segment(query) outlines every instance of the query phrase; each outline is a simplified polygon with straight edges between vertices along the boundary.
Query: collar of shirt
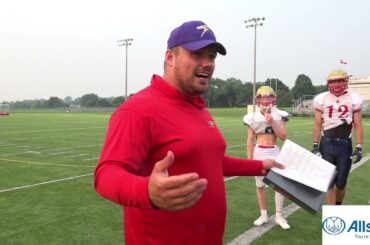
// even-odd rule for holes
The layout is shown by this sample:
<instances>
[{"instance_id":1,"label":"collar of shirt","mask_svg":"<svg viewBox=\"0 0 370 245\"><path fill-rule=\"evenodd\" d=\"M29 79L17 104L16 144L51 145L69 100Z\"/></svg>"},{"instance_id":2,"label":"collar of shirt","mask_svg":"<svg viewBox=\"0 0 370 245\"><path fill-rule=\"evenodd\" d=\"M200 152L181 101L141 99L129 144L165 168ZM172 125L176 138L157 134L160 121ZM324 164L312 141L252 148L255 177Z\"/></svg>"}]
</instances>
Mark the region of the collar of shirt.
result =
<instances>
[{"instance_id":1,"label":"collar of shirt","mask_svg":"<svg viewBox=\"0 0 370 245\"><path fill-rule=\"evenodd\" d=\"M157 75L153 75L151 82L151 86L152 86L159 90L167 96L176 99L186 101L192 104L202 110L205 106L205 101L199 96L194 97L183 94L167 83L161 77Z\"/></svg>"}]
</instances>

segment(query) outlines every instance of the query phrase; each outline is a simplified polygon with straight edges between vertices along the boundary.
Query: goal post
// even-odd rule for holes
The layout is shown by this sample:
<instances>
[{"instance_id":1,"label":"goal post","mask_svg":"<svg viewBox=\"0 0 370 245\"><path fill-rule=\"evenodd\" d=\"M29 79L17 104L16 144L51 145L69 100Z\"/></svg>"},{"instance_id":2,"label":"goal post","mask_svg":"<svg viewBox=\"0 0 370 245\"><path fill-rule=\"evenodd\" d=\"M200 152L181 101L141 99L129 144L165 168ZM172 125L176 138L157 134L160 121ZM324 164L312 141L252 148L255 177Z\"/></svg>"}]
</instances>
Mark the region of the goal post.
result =
<instances>
[{"instance_id":1,"label":"goal post","mask_svg":"<svg viewBox=\"0 0 370 245\"><path fill-rule=\"evenodd\" d=\"M0 104L0 115L9 115L9 104Z\"/></svg>"},{"instance_id":2,"label":"goal post","mask_svg":"<svg viewBox=\"0 0 370 245\"><path fill-rule=\"evenodd\" d=\"M68 109L68 112L80 112L81 110L81 106L79 105L70 105Z\"/></svg>"}]
</instances>

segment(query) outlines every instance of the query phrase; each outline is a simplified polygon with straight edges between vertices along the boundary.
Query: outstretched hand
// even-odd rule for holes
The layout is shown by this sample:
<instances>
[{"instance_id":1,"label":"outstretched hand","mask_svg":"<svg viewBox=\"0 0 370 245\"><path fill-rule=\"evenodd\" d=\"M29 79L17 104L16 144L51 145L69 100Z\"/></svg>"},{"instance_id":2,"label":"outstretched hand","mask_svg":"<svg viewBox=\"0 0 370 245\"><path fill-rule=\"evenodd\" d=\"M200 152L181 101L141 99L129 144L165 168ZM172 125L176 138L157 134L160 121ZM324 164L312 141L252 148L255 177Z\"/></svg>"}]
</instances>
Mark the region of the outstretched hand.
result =
<instances>
[{"instance_id":1,"label":"outstretched hand","mask_svg":"<svg viewBox=\"0 0 370 245\"><path fill-rule=\"evenodd\" d=\"M179 211L193 206L201 197L207 186L207 180L199 177L198 173L187 173L179 175L169 176L168 169L174 162L174 155L170 150L165 157L156 163L149 178L148 191L149 198L153 206L157 208L169 211Z\"/></svg>"},{"instance_id":2,"label":"outstretched hand","mask_svg":"<svg viewBox=\"0 0 370 245\"><path fill-rule=\"evenodd\" d=\"M267 159L263 160L263 170L262 172L265 176L270 169L274 167L282 169L284 168L284 165L283 165L279 163L274 160L270 159Z\"/></svg>"}]
</instances>

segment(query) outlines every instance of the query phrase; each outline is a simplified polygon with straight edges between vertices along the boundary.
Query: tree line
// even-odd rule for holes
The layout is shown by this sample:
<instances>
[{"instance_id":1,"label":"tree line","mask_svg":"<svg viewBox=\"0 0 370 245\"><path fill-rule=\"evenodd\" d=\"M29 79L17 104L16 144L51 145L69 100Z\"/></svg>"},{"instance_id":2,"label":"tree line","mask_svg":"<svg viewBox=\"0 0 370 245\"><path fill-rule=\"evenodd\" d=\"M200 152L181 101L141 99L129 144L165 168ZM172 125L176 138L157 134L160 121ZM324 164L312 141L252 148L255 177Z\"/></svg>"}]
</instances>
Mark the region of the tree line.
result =
<instances>
[{"instance_id":1,"label":"tree line","mask_svg":"<svg viewBox=\"0 0 370 245\"><path fill-rule=\"evenodd\" d=\"M212 78L209 90L201 96L205 99L208 108L213 108L218 107L222 108L229 107L242 107L253 103L253 82L242 82L241 80L234 78L228 78L226 81L218 78ZM79 105L82 107L117 107L125 100L124 96L101 98L96 94L90 93L74 99L70 96L68 96L63 99L56 97L51 97L48 99L43 99L27 100L11 102L3 102L3 104L9 104L10 108L19 109L52 109L66 107L73 105ZM310 78L303 74L299 74L292 89L290 89L280 80L276 78L268 78L265 82L256 82L256 89L263 85L267 85L272 87L277 95L277 107L286 107L291 106L293 101L298 99L304 95L315 95L324 91L328 91L326 85L314 86Z\"/></svg>"}]
</instances>

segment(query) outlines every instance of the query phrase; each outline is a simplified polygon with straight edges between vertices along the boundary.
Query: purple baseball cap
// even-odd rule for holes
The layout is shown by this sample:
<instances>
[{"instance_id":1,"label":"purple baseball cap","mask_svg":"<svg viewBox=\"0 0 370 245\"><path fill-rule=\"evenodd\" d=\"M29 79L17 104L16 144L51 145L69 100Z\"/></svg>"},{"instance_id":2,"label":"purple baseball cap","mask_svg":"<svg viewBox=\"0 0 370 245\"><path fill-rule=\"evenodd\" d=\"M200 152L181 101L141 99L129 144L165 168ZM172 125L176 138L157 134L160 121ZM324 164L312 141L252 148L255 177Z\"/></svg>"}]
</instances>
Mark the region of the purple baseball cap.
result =
<instances>
[{"instance_id":1,"label":"purple baseball cap","mask_svg":"<svg viewBox=\"0 0 370 245\"><path fill-rule=\"evenodd\" d=\"M216 38L213 32L204 22L200 21L190 21L184 23L172 31L169 38L167 42L167 48L169 49L178 46L180 46L190 51L195 51L212 44L215 44L217 48L217 52L222 55L226 55L226 50L222 44L216 41Z\"/></svg>"}]
</instances>

